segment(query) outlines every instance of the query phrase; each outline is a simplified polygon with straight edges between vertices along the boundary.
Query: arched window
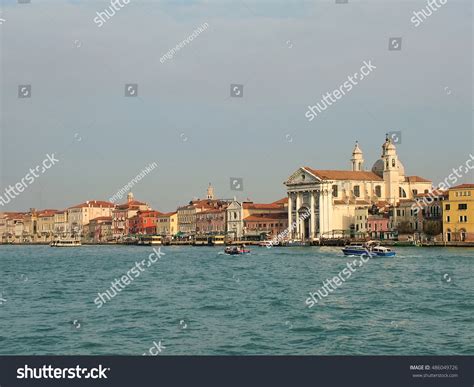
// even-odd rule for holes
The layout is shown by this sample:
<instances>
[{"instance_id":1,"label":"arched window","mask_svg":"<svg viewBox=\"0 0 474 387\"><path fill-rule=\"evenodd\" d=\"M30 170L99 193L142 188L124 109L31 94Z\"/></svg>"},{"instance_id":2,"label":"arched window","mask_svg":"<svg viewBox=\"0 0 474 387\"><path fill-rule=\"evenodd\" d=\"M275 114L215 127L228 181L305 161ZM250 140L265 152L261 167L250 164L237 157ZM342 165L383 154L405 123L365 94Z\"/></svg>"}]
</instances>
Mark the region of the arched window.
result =
<instances>
[{"instance_id":1,"label":"arched window","mask_svg":"<svg viewBox=\"0 0 474 387\"><path fill-rule=\"evenodd\" d=\"M402 198L406 198L407 196L405 190L401 187L399 187L399 197Z\"/></svg>"},{"instance_id":2,"label":"arched window","mask_svg":"<svg viewBox=\"0 0 474 387\"><path fill-rule=\"evenodd\" d=\"M392 159L392 167L395 167L396 163L395 164L395 159Z\"/></svg>"},{"instance_id":3,"label":"arched window","mask_svg":"<svg viewBox=\"0 0 474 387\"><path fill-rule=\"evenodd\" d=\"M375 188L375 193L377 197L381 197L382 196L381 193L381 186L379 185L378 184Z\"/></svg>"}]
</instances>

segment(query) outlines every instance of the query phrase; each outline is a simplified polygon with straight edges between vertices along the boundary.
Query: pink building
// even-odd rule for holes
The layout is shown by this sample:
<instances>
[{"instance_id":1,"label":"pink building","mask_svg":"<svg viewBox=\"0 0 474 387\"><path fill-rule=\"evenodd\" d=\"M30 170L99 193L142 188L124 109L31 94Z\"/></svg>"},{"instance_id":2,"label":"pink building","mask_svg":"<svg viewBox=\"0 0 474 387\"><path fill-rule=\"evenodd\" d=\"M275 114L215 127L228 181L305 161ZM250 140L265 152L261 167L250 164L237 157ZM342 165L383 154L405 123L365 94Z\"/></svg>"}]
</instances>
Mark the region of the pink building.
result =
<instances>
[{"instance_id":1,"label":"pink building","mask_svg":"<svg viewBox=\"0 0 474 387\"><path fill-rule=\"evenodd\" d=\"M369 236L374 239L388 239L390 233L391 235L392 233L389 228L389 217L384 215L369 215L367 221L367 231Z\"/></svg>"}]
</instances>

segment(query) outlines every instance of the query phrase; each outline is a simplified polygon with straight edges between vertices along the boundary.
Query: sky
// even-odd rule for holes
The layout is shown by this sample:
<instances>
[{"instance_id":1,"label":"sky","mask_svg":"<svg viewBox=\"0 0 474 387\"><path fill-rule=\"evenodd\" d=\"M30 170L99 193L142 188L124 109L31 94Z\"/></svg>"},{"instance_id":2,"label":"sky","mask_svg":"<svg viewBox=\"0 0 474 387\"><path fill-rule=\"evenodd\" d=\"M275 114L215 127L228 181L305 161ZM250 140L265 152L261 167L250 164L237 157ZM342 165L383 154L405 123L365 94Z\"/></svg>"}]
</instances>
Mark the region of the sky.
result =
<instances>
[{"instance_id":1,"label":"sky","mask_svg":"<svg viewBox=\"0 0 474 387\"><path fill-rule=\"evenodd\" d=\"M417 27L411 21L414 12L427 7L426 1L348 0L348 4L336 4L334 0L308 1L150 1L132 0L100 27L93 19L110 6L110 1L64 0L33 0L28 4L2 0L0 12L0 63L1 69L0 116L0 195L9 184L14 185L52 152L60 161L43 173L2 210L23 211L32 208L65 208L87 200L107 200L152 162L159 165L132 188L135 197L162 211L170 211L194 198L204 197L209 181L220 198L249 199L258 202L272 202L287 195L283 182L301 165L319 169L348 169L355 140L360 144L368 171L380 156L386 132L401 131L401 141L396 148L407 173L441 182L474 151L472 60L473 61L472 1L450 0ZM326 92L339 88L352 74L359 71L365 60L377 67L354 88L310 122L305 115L309 105L315 105ZM159 59L206 22L207 28L162 64ZM125 84L138 84L138 97L125 97ZM243 84L243 97L230 97L230 84ZM18 98L19 85L31 85L31 98ZM401 50L389 50L389 39L402 37ZM230 178L242 178L243 191L231 190ZM458 182L474 182L472 173Z\"/></svg>"}]
</instances>

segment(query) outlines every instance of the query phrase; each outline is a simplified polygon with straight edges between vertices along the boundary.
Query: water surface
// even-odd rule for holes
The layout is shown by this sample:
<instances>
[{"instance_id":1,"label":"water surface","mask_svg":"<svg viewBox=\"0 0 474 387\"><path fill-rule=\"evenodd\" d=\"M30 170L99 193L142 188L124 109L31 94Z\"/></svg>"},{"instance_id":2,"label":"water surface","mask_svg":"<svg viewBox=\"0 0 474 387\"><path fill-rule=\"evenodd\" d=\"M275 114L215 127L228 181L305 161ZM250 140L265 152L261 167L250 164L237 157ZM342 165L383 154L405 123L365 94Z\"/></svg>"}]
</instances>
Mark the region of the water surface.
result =
<instances>
[{"instance_id":1,"label":"water surface","mask_svg":"<svg viewBox=\"0 0 474 387\"><path fill-rule=\"evenodd\" d=\"M47 246L0 246L0 295L4 300L0 306L0 355L30 354L93 355L117 354L140 355L160 340L164 346L163 354L172 355L190 354L195 355L305 354L322 355L348 354L409 355L474 354L473 328L474 316L474 283L473 274L474 248L397 248L397 257L373 259L358 269L346 282L311 309L305 303L308 293L320 289L323 281L338 274L353 257L344 257L339 248L325 247L297 248L252 248L252 254L243 256L225 256L222 248L198 247L161 247L165 254L99 310L94 302L98 292L105 292L111 281L122 276L139 261L148 258L151 247L123 246L84 246L77 248L51 248Z\"/></svg>"}]
</instances>

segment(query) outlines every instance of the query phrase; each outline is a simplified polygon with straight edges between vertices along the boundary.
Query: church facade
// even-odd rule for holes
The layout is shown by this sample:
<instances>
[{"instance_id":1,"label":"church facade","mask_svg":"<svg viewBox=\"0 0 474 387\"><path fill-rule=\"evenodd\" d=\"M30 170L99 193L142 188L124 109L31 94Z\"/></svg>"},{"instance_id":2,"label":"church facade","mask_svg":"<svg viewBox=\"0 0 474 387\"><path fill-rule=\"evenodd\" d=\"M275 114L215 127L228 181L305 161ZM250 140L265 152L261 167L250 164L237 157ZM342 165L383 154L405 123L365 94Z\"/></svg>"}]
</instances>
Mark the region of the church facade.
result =
<instances>
[{"instance_id":1,"label":"church facade","mask_svg":"<svg viewBox=\"0 0 474 387\"><path fill-rule=\"evenodd\" d=\"M382 154L380 159L376 161L370 171L364 170L364 160L362 151L357 142L352 153L351 164L351 170L320 170L307 167L301 167L292 174L285 183L288 196L288 225L296 225L290 229L290 239L309 240L339 235L344 231L348 231L355 220L356 209L381 204L397 206L402 199L413 199L416 194L431 192L432 186L431 181L418 176L406 176L403 165L398 158L396 147L388 136L382 146ZM309 217L301 216L306 213L310 213Z\"/></svg>"}]
</instances>

